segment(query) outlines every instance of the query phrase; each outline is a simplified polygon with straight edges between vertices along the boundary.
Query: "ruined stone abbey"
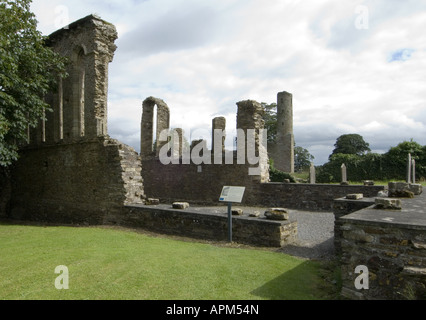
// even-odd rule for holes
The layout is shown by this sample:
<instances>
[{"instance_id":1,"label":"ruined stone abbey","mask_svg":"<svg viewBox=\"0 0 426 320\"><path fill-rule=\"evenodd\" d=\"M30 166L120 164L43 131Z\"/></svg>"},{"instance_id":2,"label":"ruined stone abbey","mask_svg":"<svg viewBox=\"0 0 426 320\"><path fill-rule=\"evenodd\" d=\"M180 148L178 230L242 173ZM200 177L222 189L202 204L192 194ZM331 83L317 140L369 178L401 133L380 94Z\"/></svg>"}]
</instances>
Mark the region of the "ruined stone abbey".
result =
<instances>
[{"instance_id":1,"label":"ruined stone abbey","mask_svg":"<svg viewBox=\"0 0 426 320\"><path fill-rule=\"evenodd\" d=\"M53 109L35 129L28 130L29 144L22 148L19 160L13 168L12 175L3 189L0 199L0 211L9 218L81 224L120 224L127 219L127 205L143 205L148 198L160 199L161 203L171 203L175 201L186 201L191 203L216 205L223 186L244 186L246 191L243 201L245 205L282 206L304 209L327 210L332 209L332 200L347 193L339 185L324 189L305 185L269 183L269 156L273 158L278 169L289 172L294 171L294 149L292 95L286 91L277 94L278 122L277 144L267 146L261 132L264 127L263 109L260 103L250 100L237 102L237 128L244 137L237 142L237 151L224 150L223 140L226 134L226 118L219 117L212 120L213 146L217 146L224 153L206 153L205 141L192 141L189 152L200 154L206 162L200 163L185 160L181 141L182 131L176 128L173 133L177 135L178 148L170 150L178 160L171 165L163 165L159 152L169 141L159 139L161 132L170 130L171 109L161 98L149 97L142 102L141 149L140 155L131 147L109 137L107 115L108 67L113 58L116 47L117 32L114 26L93 15L89 15L50 35L47 44L69 59L68 77L59 81L58 90L45 97ZM253 163L244 148L250 136L254 142ZM219 128L225 134L218 136L214 134ZM153 123L156 109L157 123ZM366 192L376 193L376 188Z\"/></svg>"},{"instance_id":2,"label":"ruined stone abbey","mask_svg":"<svg viewBox=\"0 0 426 320\"><path fill-rule=\"evenodd\" d=\"M107 105L108 67L114 56L117 33L114 26L92 14L50 35L48 45L69 59L68 77L59 81L58 90L45 97L53 109L35 129L28 130L29 143L21 149L19 161L11 169L11 176L0 181L0 218L82 225L115 225L139 228L171 234L221 241L227 239L227 218L224 214L173 210L168 204L183 202L199 205L220 206L219 197L224 186L246 187L242 205L272 208L283 208L317 211L336 211L336 219L372 205L379 191L383 191L384 186L327 185L292 183L270 183L269 178L269 158L273 158L276 169L287 172L294 173L293 101L290 92L277 93L277 143L265 146L263 106L254 100L236 102L237 131L237 150L225 150L226 119L222 117L212 118L212 150L207 149L206 141L192 141L184 147L182 129L170 130L170 120L173 110L161 98L149 97L142 102L141 139L140 154L131 147L108 136ZM344 258L343 270L353 270L354 257L362 264L365 256L350 251L362 244L369 253L380 281L389 276L381 265L387 263L390 271L402 270L411 278L415 272L421 275L426 265L426 241L424 234L426 224L412 226L404 221L404 233L396 226L380 221L380 229L375 227L376 221L356 216L353 220L345 218L336 223L335 234L340 236L338 244ZM257 216L235 217L233 228L236 241L253 245L280 247L294 242L297 237L297 221L275 221ZM346 200L335 202L349 194L362 194L365 200L356 203ZM405 256L392 266L385 255L390 252L397 256ZM403 286L404 273L394 277L395 286ZM397 243L402 252L393 251L385 245ZM348 296L357 297L358 292L347 289ZM344 284L349 288L353 279L352 274ZM412 281L414 290L424 290L416 287L417 281ZM252 150L248 153L250 141L254 141ZM164 158L170 159L170 164L164 164ZM158 199L163 207L151 199ZM203 160L195 161L193 155ZM416 241L407 239L413 236Z\"/></svg>"}]
</instances>

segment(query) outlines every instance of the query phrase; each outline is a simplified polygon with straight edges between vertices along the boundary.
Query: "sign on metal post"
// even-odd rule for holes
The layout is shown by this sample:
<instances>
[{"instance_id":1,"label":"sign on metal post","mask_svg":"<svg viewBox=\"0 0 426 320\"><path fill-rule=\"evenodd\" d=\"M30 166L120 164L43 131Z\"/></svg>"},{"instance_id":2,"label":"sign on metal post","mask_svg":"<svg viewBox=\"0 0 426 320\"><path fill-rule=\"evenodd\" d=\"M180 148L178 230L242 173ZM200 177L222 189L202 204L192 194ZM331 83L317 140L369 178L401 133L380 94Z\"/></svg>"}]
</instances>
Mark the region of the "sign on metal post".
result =
<instances>
[{"instance_id":1,"label":"sign on metal post","mask_svg":"<svg viewBox=\"0 0 426 320\"><path fill-rule=\"evenodd\" d=\"M238 187L224 186L219 200L228 204L228 238L229 242L232 242L232 203L241 203L244 195L245 189L245 187Z\"/></svg>"}]
</instances>

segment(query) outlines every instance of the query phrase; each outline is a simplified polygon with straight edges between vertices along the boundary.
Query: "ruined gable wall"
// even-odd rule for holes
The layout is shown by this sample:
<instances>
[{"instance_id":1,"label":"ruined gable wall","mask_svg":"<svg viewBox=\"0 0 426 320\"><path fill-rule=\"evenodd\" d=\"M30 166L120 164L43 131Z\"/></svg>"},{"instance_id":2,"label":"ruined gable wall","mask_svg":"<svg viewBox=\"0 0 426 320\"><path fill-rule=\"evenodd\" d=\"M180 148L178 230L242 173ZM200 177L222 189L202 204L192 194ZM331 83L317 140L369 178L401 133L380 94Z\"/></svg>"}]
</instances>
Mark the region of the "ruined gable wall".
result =
<instances>
[{"instance_id":1,"label":"ruined gable wall","mask_svg":"<svg viewBox=\"0 0 426 320\"><path fill-rule=\"evenodd\" d=\"M144 198L140 157L134 149L110 138L107 131L107 104L108 64L112 61L117 34L114 26L92 15L73 23L66 29L58 30L49 37L48 45L69 59L68 72L70 76L60 82L57 90L46 97L53 110L39 126L30 132L30 144L21 150L20 158L12 170L11 197L7 213L10 218L17 219L49 221L56 222L98 224L116 221L115 217L126 203L142 203Z\"/></svg>"}]
</instances>

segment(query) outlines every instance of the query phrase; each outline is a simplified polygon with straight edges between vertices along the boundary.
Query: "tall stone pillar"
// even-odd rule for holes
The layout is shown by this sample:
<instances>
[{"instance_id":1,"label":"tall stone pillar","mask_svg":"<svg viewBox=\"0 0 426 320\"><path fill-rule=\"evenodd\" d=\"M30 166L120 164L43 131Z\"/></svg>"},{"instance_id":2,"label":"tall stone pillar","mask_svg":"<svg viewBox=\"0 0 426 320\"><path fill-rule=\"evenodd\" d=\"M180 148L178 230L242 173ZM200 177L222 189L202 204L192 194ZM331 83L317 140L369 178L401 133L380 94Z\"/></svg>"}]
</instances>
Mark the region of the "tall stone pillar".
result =
<instances>
[{"instance_id":1,"label":"tall stone pillar","mask_svg":"<svg viewBox=\"0 0 426 320\"><path fill-rule=\"evenodd\" d=\"M252 100L245 101L237 102L238 109L237 118L237 152L238 164L245 164L249 169L249 175L260 182L269 182L269 159L267 149L267 140L266 133L264 129L264 120L263 118L264 110L261 104Z\"/></svg>"},{"instance_id":2,"label":"tall stone pillar","mask_svg":"<svg viewBox=\"0 0 426 320\"><path fill-rule=\"evenodd\" d=\"M276 150L274 161L275 168L283 172L294 173L294 147L293 118L293 99L292 94L286 92L278 93L277 110L277 127Z\"/></svg>"},{"instance_id":3,"label":"tall stone pillar","mask_svg":"<svg viewBox=\"0 0 426 320\"><path fill-rule=\"evenodd\" d=\"M225 134L226 128L226 118L222 117L217 117L212 120L212 149L214 152L215 148L215 144L221 145L221 150L219 151L223 151L225 149L225 145L226 133ZM219 131L216 132L216 130L220 130L221 131L221 135L219 137ZM216 141L216 138L221 139L218 141Z\"/></svg>"}]
</instances>

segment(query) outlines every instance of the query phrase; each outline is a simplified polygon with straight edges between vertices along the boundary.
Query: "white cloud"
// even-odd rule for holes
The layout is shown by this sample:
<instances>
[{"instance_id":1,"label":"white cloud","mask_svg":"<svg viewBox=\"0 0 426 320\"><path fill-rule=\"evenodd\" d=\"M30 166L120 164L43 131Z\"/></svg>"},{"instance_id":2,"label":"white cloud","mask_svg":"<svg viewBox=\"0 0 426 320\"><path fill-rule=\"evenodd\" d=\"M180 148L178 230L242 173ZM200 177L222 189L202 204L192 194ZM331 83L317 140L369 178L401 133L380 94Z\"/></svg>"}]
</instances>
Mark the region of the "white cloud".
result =
<instances>
[{"instance_id":1,"label":"white cloud","mask_svg":"<svg viewBox=\"0 0 426 320\"><path fill-rule=\"evenodd\" d=\"M55 7L68 5L70 22L96 12L104 19L116 25L119 32L118 47L114 60L110 67L109 115L110 133L137 148L142 101L150 95L166 100L171 110L172 126L210 127L212 118L219 115L227 116L229 131L235 126L236 102L251 99L266 103L276 102L277 92L290 91L294 96L295 142L313 152L317 164L326 161L336 140L342 133L360 133L374 150L385 150L406 139L412 138L422 144L426 144L425 95L426 45L423 34L426 29L426 2L408 0L403 3L395 0L328 0L324 1L270 0L197 1L193 0L121 1L75 0L72 5L63 0L34 0L33 7L43 32L47 34L55 30ZM356 29L357 6L368 8L368 29Z\"/></svg>"}]
</instances>

